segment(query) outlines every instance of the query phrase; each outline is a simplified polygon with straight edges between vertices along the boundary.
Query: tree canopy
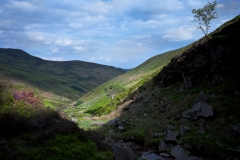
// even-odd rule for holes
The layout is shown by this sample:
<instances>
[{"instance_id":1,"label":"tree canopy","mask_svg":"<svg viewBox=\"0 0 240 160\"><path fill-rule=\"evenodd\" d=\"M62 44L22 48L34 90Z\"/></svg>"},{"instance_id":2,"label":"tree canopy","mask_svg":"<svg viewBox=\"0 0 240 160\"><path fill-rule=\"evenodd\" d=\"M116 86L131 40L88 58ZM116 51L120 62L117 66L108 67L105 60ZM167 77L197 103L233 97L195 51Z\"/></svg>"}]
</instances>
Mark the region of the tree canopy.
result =
<instances>
[{"instance_id":1,"label":"tree canopy","mask_svg":"<svg viewBox=\"0 0 240 160\"><path fill-rule=\"evenodd\" d=\"M217 17L218 15L216 9L215 11L217 4L217 2L215 1L211 3L210 2L202 8L196 9L198 10L194 9L193 8L192 12L194 15L194 20L191 22L198 22L198 24L197 29L198 29L202 30L207 40L209 40L208 36L208 32L210 27L210 23L212 19L219 18Z\"/></svg>"}]
</instances>

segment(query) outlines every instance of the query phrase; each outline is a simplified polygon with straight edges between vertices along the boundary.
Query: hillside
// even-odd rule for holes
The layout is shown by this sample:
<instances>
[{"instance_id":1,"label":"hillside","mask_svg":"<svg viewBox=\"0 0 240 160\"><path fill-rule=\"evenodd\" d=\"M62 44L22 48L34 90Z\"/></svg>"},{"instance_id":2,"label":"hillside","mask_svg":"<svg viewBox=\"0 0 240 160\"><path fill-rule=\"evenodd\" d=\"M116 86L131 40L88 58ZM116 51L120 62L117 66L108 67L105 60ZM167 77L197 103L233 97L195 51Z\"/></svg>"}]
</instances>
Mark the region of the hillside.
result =
<instances>
[{"instance_id":1,"label":"hillside","mask_svg":"<svg viewBox=\"0 0 240 160\"><path fill-rule=\"evenodd\" d=\"M106 122L102 127L98 127L97 131L101 133L105 143L109 144L113 148L116 157L121 155L117 151L119 148L134 156L133 150L139 157L145 153L144 157L153 157L161 159L173 158L180 159L232 159L240 157L240 119L239 115L240 111L240 63L238 62L240 58L240 15L233 19L225 23L210 34L209 48L206 48L200 40L195 42L187 47L160 55L152 58L133 70L102 85L81 98L82 102L76 109L67 111L77 117L86 115L85 119L89 120L88 125L82 123L84 120L80 118L79 126L86 125L89 129L101 125ZM118 83L125 87L124 91L118 93L113 100L104 92L104 88L113 84ZM170 59L160 59L166 56ZM126 153L125 158L130 158ZM104 100L104 96L109 97ZM108 108L112 108L107 113Z\"/></svg>"},{"instance_id":2,"label":"hillside","mask_svg":"<svg viewBox=\"0 0 240 160\"><path fill-rule=\"evenodd\" d=\"M69 113L75 112L73 114L77 117L81 117L81 112L78 112L78 110L84 110L84 115L88 114L93 115L101 115L109 113L116 109L117 105L124 103L124 99L132 93L144 83L150 79L155 75L174 57L179 54L183 53L188 47L188 46L182 48L164 53L153 57L148 60L139 66L122 75L115 78L101 85L92 91L88 93L79 99L75 110L65 110ZM105 88L107 88L110 86L121 86L123 89L123 91L117 94L113 102L109 95L105 92Z\"/></svg>"},{"instance_id":3,"label":"hillside","mask_svg":"<svg viewBox=\"0 0 240 160\"><path fill-rule=\"evenodd\" d=\"M57 112L43 105L43 100L37 96L35 90L20 90L12 84L6 81L0 81L0 159L3 160L22 159L27 160L34 159L38 160L47 159L55 159L59 160L74 159L78 160L89 159L107 160L112 159L113 156L109 149L103 144L100 141L94 134L94 132L87 132L80 128L73 122L64 118Z\"/></svg>"},{"instance_id":4,"label":"hillside","mask_svg":"<svg viewBox=\"0 0 240 160\"><path fill-rule=\"evenodd\" d=\"M60 96L63 96L71 99L75 99L80 97L84 94L88 92L107 81L122 74L126 72L125 70L109 66L108 66L80 61L68 61L64 62L48 61L32 56L25 52L21 50L17 49L5 49L1 48L0 51L0 70L1 76L7 79L14 79L22 81L30 85L37 87L42 90L54 93Z\"/></svg>"}]
</instances>

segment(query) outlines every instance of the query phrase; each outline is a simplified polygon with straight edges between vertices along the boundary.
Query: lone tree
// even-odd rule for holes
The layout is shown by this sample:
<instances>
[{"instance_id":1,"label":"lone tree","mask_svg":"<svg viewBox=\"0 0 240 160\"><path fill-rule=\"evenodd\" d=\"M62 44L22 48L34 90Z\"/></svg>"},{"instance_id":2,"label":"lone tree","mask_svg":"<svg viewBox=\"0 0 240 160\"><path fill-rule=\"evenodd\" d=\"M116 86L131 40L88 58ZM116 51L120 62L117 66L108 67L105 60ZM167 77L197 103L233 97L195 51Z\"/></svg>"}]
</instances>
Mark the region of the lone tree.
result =
<instances>
[{"instance_id":1,"label":"lone tree","mask_svg":"<svg viewBox=\"0 0 240 160\"><path fill-rule=\"evenodd\" d=\"M208 36L208 32L210 27L210 23L212 19L218 18L217 15L218 17L217 11L215 11L217 4L217 2L215 1L211 3L210 2L202 8L195 10L197 9L193 9L192 12L194 15L194 20L191 22L198 22L197 30L198 29L199 29L203 31L204 35L204 36L206 39L208 43L210 39Z\"/></svg>"}]
</instances>

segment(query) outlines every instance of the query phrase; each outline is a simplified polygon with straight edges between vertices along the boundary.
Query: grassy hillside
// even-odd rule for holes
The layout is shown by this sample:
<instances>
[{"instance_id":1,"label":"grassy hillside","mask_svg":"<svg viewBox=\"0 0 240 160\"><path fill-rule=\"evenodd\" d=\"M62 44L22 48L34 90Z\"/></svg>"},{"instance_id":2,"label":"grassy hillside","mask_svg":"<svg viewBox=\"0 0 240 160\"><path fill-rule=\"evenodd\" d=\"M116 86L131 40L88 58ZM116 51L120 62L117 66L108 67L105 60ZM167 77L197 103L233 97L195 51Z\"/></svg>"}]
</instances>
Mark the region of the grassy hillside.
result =
<instances>
[{"instance_id":1,"label":"grassy hillside","mask_svg":"<svg viewBox=\"0 0 240 160\"><path fill-rule=\"evenodd\" d=\"M65 110L68 112L74 112L75 116L80 117L82 113L86 114L95 115L100 115L107 114L116 109L117 106L122 103L125 98L126 98L137 89L144 83L150 79L160 71L163 67L169 63L172 58L183 53L189 46L188 46L161 54L160 54L151 58L139 66L122 75L115 78L107 82L85 95L79 99L75 110ZM110 86L117 86L122 86L123 90L121 92L117 93L113 101L110 96L105 92L105 88L107 88ZM84 112L78 112L79 110Z\"/></svg>"},{"instance_id":2,"label":"grassy hillside","mask_svg":"<svg viewBox=\"0 0 240 160\"><path fill-rule=\"evenodd\" d=\"M84 159L99 160L108 160L113 159L112 153L98 139L97 135L90 132L86 132L78 127L75 123L64 118L55 111L49 108L43 107L43 100L35 94L35 90L20 90L15 86L8 82L4 81L0 81L0 143L1 141L0 150L0 159L10 160L11 159L23 159L28 160L33 159L40 160L45 159L60 160L73 159L80 160Z\"/></svg>"},{"instance_id":3,"label":"grassy hillside","mask_svg":"<svg viewBox=\"0 0 240 160\"><path fill-rule=\"evenodd\" d=\"M135 144L129 147L139 153L143 150L153 150L158 155L160 151L174 156L173 151L175 147L180 147L185 153L180 153L186 156L182 159L195 159L194 156L204 159L235 159L239 158L240 136L239 128L240 124L240 119L239 115L240 111L240 65L239 61L240 57L240 49L239 45L240 39L240 15L227 22L211 34L208 50L202 43L197 42L180 55L173 58L169 64L165 66L162 70L147 81L125 99L128 103L118 111L121 115L115 118L110 125L105 125L99 129L106 137L111 137L114 141L125 140L125 145L131 142ZM207 105L211 107L207 108L212 111L210 116L204 116L204 109ZM201 108L201 112L197 112L195 107L204 103L205 106ZM185 85L182 73L183 72L188 86ZM207 59L210 53L210 65L207 64ZM137 149L134 148L136 144L142 146ZM189 114L191 118L183 116ZM99 117L99 121L105 117Z\"/></svg>"},{"instance_id":4,"label":"grassy hillside","mask_svg":"<svg viewBox=\"0 0 240 160\"><path fill-rule=\"evenodd\" d=\"M80 61L72 61L62 62L48 61L32 56L25 52L21 50L17 49L0 49L0 69L1 75L8 78L20 80L36 87L40 89L60 95L71 99L75 99L90 91L98 86L103 83L109 80L126 72L125 70L108 66L91 63Z\"/></svg>"}]
</instances>

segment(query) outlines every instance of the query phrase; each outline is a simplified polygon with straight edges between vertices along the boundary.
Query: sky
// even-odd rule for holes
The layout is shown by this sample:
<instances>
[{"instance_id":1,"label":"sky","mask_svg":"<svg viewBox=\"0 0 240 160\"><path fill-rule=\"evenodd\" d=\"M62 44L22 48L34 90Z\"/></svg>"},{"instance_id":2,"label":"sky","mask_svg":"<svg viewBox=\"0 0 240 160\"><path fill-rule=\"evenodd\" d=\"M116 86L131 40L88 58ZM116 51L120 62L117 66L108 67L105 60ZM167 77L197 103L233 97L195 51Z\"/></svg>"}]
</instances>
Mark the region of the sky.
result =
<instances>
[{"instance_id":1,"label":"sky","mask_svg":"<svg viewBox=\"0 0 240 160\"><path fill-rule=\"evenodd\" d=\"M0 0L0 48L9 48L22 49L30 54L46 60L61 61L78 60L113 66L126 69L134 68L153 56L182 47L197 40L203 36L203 32L196 29L197 23L191 22L193 19L192 9L198 9L213 1L205 0L59 0ZM222 24L240 14L240 0L217 0L218 4L216 10L218 14L218 18L211 21L211 26L210 31L214 30Z\"/></svg>"}]
</instances>

